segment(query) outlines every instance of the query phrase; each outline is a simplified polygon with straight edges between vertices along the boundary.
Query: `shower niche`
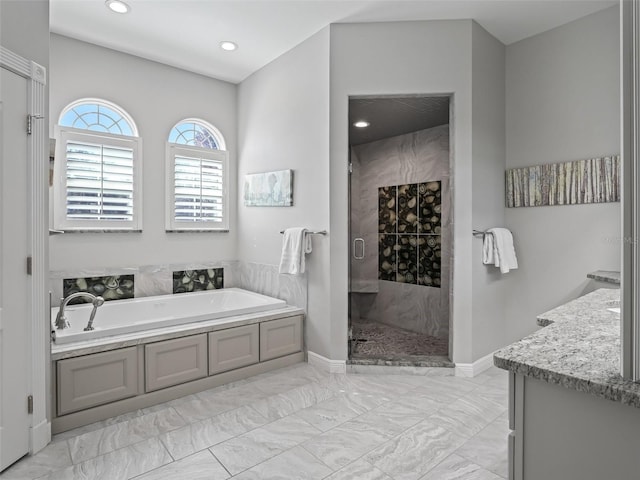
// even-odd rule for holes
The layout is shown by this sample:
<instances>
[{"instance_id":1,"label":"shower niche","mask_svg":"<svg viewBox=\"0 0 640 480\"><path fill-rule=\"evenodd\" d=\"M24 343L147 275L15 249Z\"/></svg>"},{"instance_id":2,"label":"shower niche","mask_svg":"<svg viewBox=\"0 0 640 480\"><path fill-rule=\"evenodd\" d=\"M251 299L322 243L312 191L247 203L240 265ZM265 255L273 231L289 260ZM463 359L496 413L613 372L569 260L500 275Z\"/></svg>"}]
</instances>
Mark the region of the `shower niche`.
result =
<instances>
[{"instance_id":1,"label":"shower niche","mask_svg":"<svg viewBox=\"0 0 640 480\"><path fill-rule=\"evenodd\" d=\"M350 232L351 240L349 314L349 361L353 364L432 366L451 366L449 347L449 293L452 252L451 245L451 222L449 124L449 96L392 97L350 98ZM370 127L359 129L352 125L359 120L366 120Z\"/></svg>"}]
</instances>

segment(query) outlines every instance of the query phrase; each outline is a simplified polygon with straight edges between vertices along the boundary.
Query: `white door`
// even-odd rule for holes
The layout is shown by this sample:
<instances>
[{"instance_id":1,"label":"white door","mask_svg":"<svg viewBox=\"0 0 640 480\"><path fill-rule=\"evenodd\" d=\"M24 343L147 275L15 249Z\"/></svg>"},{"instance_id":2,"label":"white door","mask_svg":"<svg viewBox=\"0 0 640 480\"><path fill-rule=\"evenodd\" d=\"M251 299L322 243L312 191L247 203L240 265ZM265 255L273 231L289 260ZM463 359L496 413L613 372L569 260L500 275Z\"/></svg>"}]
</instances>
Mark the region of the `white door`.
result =
<instances>
[{"instance_id":1,"label":"white door","mask_svg":"<svg viewBox=\"0 0 640 480\"><path fill-rule=\"evenodd\" d=\"M28 253L28 230L29 214L26 118L27 114L27 80L1 67L0 69L0 272L0 472L29 452L30 419L27 403L29 392L29 312L28 276L26 270L26 260Z\"/></svg>"}]
</instances>

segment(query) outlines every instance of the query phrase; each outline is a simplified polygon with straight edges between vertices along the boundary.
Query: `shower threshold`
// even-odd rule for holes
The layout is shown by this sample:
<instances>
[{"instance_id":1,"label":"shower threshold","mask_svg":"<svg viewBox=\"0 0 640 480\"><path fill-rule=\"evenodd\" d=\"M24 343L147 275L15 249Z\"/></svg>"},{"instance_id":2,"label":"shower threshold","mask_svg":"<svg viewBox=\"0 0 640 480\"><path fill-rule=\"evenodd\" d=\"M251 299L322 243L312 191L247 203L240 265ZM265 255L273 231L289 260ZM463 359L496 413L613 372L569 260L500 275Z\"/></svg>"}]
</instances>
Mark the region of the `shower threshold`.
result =
<instances>
[{"instance_id":1,"label":"shower threshold","mask_svg":"<svg viewBox=\"0 0 640 480\"><path fill-rule=\"evenodd\" d=\"M455 365L448 359L448 340L406 330L377 322L354 322L352 326L351 353L348 363L354 365L408 366L425 367L451 367Z\"/></svg>"}]
</instances>

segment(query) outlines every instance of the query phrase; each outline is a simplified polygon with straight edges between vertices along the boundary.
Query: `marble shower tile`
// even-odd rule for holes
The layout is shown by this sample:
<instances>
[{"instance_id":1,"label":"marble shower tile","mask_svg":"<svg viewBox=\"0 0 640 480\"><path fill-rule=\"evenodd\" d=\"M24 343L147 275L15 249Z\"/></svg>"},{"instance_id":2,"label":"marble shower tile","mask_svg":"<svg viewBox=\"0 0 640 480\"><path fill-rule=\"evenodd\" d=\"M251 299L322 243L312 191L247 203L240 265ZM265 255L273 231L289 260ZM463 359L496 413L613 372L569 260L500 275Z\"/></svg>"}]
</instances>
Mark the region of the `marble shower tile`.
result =
<instances>
[{"instance_id":1,"label":"marble shower tile","mask_svg":"<svg viewBox=\"0 0 640 480\"><path fill-rule=\"evenodd\" d=\"M396 216L397 186L379 187L378 190L378 233L397 233L397 220Z\"/></svg>"},{"instance_id":2,"label":"marble shower tile","mask_svg":"<svg viewBox=\"0 0 640 480\"><path fill-rule=\"evenodd\" d=\"M396 282L408 284L416 284L418 273L418 235L398 235L396 249Z\"/></svg>"},{"instance_id":3,"label":"marble shower tile","mask_svg":"<svg viewBox=\"0 0 640 480\"><path fill-rule=\"evenodd\" d=\"M503 480L503 478L491 472L484 469L480 466L471 462L466 459L455 454L452 454L431 470L419 480Z\"/></svg>"},{"instance_id":4,"label":"marble shower tile","mask_svg":"<svg viewBox=\"0 0 640 480\"><path fill-rule=\"evenodd\" d=\"M360 459L343 468L326 478L326 480L394 480L389 476L369 463L362 459Z\"/></svg>"},{"instance_id":5,"label":"marble shower tile","mask_svg":"<svg viewBox=\"0 0 640 480\"><path fill-rule=\"evenodd\" d=\"M301 443L320 432L303 420L294 416L290 416L256 429L214 446L209 449L230 473L235 475L283 452Z\"/></svg>"},{"instance_id":6,"label":"marble shower tile","mask_svg":"<svg viewBox=\"0 0 640 480\"><path fill-rule=\"evenodd\" d=\"M161 411L137 417L131 420L108 426L98 430L74 437L68 440L72 461L76 464L113 451L172 430L182 427L185 423L184 419L178 415L174 409L168 408Z\"/></svg>"},{"instance_id":7,"label":"marble shower tile","mask_svg":"<svg viewBox=\"0 0 640 480\"><path fill-rule=\"evenodd\" d=\"M441 183L439 180L421 183L416 187L419 192L419 207L418 212L419 222L418 233L441 234L442 196Z\"/></svg>"},{"instance_id":8,"label":"marble shower tile","mask_svg":"<svg viewBox=\"0 0 640 480\"><path fill-rule=\"evenodd\" d=\"M173 480L177 479L202 480L224 480L231 476L208 450L203 451L195 454L178 461L170 463L136 478L136 480Z\"/></svg>"},{"instance_id":9,"label":"marble shower tile","mask_svg":"<svg viewBox=\"0 0 640 480\"><path fill-rule=\"evenodd\" d=\"M250 407L245 406L171 431L161 435L160 439L171 455L176 460L180 459L261 426L267 423L266 419L256 411Z\"/></svg>"},{"instance_id":10,"label":"marble shower tile","mask_svg":"<svg viewBox=\"0 0 640 480\"><path fill-rule=\"evenodd\" d=\"M429 421L423 421L364 456L364 459L386 473L392 475L395 480L417 480L423 475L458 448L464 441L463 437Z\"/></svg>"},{"instance_id":11,"label":"marble shower tile","mask_svg":"<svg viewBox=\"0 0 640 480\"><path fill-rule=\"evenodd\" d=\"M71 458L67 442L58 440L51 443L35 455L28 456L0 474L1 480L21 480L37 478L47 474L52 471L58 470L72 465Z\"/></svg>"},{"instance_id":12,"label":"marble shower tile","mask_svg":"<svg viewBox=\"0 0 640 480\"><path fill-rule=\"evenodd\" d=\"M401 185L397 186L397 233L402 234L418 233L418 185L414 183Z\"/></svg>"},{"instance_id":13,"label":"marble shower tile","mask_svg":"<svg viewBox=\"0 0 640 480\"><path fill-rule=\"evenodd\" d=\"M378 280L395 281L396 279L396 272L395 274L397 258L396 244L398 236L393 234L379 234L378 239L378 250L379 254L378 263Z\"/></svg>"},{"instance_id":14,"label":"marble shower tile","mask_svg":"<svg viewBox=\"0 0 640 480\"><path fill-rule=\"evenodd\" d=\"M38 480L103 480L128 479L147 472L174 461L157 438L152 438L86 461L68 468L55 471Z\"/></svg>"},{"instance_id":15,"label":"marble shower tile","mask_svg":"<svg viewBox=\"0 0 640 480\"><path fill-rule=\"evenodd\" d=\"M319 480L324 478L332 472L329 468L301 447L295 447L246 471L235 477L239 480Z\"/></svg>"},{"instance_id":16,"label":"marble shower tile","mask_svg":"<svg viewBox=\"0 0 640 480\"><path fill-rule=\"evenodd\" d=\"M419 248L418 249L417 283L422 286L440 288L441 286L441 239L439 235L421 235L418 241Z\"/></svg>"}]
</instances>

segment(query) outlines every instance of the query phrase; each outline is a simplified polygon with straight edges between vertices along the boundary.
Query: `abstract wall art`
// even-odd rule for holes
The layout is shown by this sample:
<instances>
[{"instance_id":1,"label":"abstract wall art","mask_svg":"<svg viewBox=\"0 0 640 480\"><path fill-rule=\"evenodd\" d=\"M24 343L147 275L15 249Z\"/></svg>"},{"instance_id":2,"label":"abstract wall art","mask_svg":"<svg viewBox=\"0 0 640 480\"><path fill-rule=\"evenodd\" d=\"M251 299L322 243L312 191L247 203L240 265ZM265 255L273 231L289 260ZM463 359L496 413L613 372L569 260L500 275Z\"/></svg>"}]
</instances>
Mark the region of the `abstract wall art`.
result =
<instances>
[{"instance_id":1,"label":"abstract wall art","mask_svg":"<svg viewBox=\"0 0 640 480\"><path fill-rule=\"evenodd\" d=\"M252 174L245 175L244 184L244 206L273 206L282 207L293 206L293 170L276 171Z\"/></svg>"},{"instance_id":2,"label":"abstract wall art","mask_svg":"<svg viewBox=\"0 0 640 480\"><path fill-rule=\"evenodd\" d=\"M613 155L597 158L512 169L506 170L506 206L510 208L517 207L525 207L620 202L620 155Z\"/></svg>"}]
</instances>

